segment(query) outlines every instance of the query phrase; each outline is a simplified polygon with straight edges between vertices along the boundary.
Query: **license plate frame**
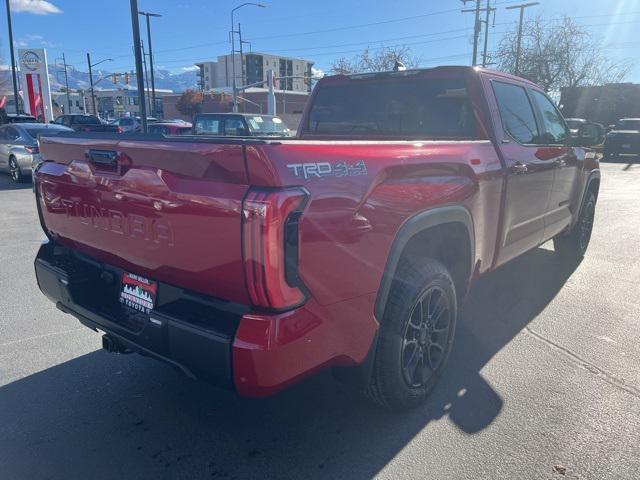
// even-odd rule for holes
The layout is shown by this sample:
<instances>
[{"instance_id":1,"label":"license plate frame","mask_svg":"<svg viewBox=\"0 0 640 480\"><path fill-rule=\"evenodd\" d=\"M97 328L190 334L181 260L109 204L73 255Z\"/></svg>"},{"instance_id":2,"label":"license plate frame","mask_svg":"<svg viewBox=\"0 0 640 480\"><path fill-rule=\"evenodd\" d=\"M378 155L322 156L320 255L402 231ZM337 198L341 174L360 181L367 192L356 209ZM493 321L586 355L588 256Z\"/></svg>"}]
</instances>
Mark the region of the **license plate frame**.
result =
<instances>
[{"instance_id":1,"label":"license plate frame","mask_svg":"<svg viewBox=\"0 0 640 480\"><path fill-rule=\"evenodd\" d=\"M148 314L155 308L157 295L158 285L156 281L148 279L139 275L128 272L123 272L121 279L119 302L124 306L135 311Z\"/></svg>"}]
</instances>

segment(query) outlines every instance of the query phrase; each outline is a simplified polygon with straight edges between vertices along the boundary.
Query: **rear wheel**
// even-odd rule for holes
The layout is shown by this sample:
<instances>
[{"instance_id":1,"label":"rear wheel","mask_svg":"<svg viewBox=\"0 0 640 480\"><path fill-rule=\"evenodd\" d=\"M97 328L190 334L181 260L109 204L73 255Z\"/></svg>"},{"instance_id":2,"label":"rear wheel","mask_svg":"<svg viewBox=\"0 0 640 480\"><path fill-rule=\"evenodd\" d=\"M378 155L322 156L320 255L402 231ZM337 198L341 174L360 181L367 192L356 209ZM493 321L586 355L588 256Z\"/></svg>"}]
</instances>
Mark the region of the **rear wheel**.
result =
<instances>
[{"instance_id":1,"label":"rear wheel","mask_svg":"<svg viewBox=\"0 0 640 480\"><path fill-rule=\"evenodd\" d=\"M25 177L22 173L15 157L11 156L9 160L9 169L10 175L12 179L15 183L22 183L25 181Z\"/></svg>"},{"instance_id":2,"label":"rear wheel","mask_svg":"<svg viewBox=\"0 0 640 480\"><path fill-rule=\"evenodd\" d=\"M414 407L420 404L434 387L442 372L453 344L457 317L457 303L454 283L447 269L437 260L429 260L421 264L405 262L398 267L398 279L392 288L381 324L372 377L367 393L372 400L384 407L398 409Z\"/></svg>"},{"instance_id":3,"label":"rear wheel","mask_svg":"<svg viewBox=\"0 0 640 480\"><path fill-rule=\"evenodd\" d=\"M578 221L568 233L559 235L554 238L554 248L557 254L565 261L569 263L577 263L581 261L585 254L589 244L593 227L594 218L595 212L596 198L593 191L588 191Z\"/></svg>"}]
</instances>

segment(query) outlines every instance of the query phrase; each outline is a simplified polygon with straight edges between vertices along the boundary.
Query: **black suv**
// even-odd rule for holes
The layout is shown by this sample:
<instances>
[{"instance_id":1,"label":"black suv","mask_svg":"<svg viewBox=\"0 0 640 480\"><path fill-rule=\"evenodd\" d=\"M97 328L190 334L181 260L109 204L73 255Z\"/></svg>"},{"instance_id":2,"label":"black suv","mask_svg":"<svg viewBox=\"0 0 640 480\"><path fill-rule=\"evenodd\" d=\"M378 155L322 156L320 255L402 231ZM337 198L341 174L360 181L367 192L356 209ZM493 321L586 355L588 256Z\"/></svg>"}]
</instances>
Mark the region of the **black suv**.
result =
<instances>
[{"instance_id":1,"label":"black suv","mask_svg":"<svg viewBox=\"0 0 640 480\"><path fill-rule=\"evenodd\" d=\"M629 154L640 155L640 118L625 118L619 120L611 131L606 135L604 147L604 155L606 159L610 159L616 155L623 154Z\"/></svg>"}]
</instances>

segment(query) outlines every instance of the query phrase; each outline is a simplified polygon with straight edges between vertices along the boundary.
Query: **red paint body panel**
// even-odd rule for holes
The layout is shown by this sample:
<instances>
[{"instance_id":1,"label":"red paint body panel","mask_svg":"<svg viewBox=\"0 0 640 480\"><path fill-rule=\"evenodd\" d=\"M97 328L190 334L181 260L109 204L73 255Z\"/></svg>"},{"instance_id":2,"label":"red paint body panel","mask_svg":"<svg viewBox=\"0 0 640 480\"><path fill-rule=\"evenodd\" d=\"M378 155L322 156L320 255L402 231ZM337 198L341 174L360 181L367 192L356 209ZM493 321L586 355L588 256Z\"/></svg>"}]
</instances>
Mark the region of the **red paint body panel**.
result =
<instances>
[{"instance_id":1,"label":"red paint body panel","mask_svg":"<svg viewBox=\"0 0 640 480\"><path fill-rule=\"evenodd\" d=\"M532 248L575 221L589 174L599 167L594 157L581 149L542 146L528 149L510 142L502 128L490 82L496 79L535 88L530 82L488 71L450 67L430 75L463 71L477 124L475 141L338 141L318 138L303 132L298 140L144 139L74 137L42 139L41 150L45 162L36 174L44 223L50 235L62 244L135 273L218 298L246 305L250 303L242 261L242 203L249 188L303 187L309 194L298 227L297 272L309 295L304 306L279 314L254 308L242 317L233 342L232 362L235 387L241 395L268 395L323 367L358 365L367 357L379 325L373 309L393 242L405 222L417 213L447 205L463 206L473 221L473 278ZM87 160L91 149L117 151L123 174L103 173ZM301 176L307 165L342 163L358 169L358 174L338 177ZM509 169L518 158L530 162L533 175L515 177ZM326 82L341 82L344 78L322 80L314 93Z\"/></svg>"}]
</instances>

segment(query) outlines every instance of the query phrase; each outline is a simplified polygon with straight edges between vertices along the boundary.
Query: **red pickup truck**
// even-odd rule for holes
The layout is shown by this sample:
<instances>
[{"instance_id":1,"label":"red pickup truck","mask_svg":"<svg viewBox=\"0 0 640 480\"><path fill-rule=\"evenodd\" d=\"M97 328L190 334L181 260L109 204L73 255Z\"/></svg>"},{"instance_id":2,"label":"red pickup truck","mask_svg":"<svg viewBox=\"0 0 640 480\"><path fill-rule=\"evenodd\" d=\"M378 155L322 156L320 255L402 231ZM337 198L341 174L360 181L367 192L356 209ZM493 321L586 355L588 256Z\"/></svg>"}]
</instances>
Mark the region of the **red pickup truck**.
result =
<instances>
[{"instance_id":1,"label":"red pickup truck","mask_svg":"<svg viewBox=\"0 0 640 480\"><path fill-rule=\"evenodd\" d=\"M192 376L225 385L246 396L267 396L313 373L331 367L338 377L361 387L374 401L391 408L411 407L424 399L440 375L453 344L458 308L474 279L553 238L559 262L579 262L590 239L600 179L596 155L574 143L586 141L586 133L573 140L557 108L535 84L512 76L479 68L439 67L433 69L328 77L318 82L295 138L240 138L72 133L40 138L43 161L35 174L39 216L47 237L34 262L40 290L63 311L73 315L90 328L104 332L103 347L112 352L136 352L164 360Z\"/></svg>"}]
</instances>

